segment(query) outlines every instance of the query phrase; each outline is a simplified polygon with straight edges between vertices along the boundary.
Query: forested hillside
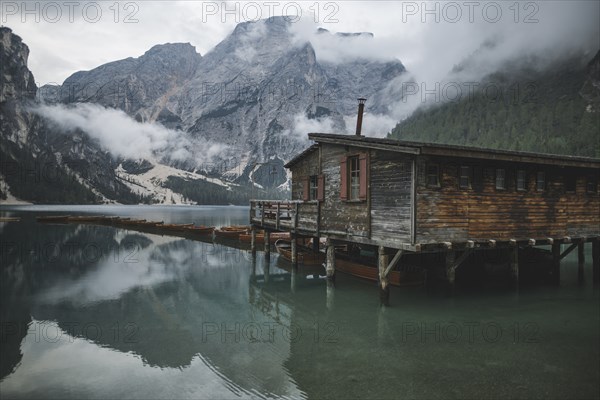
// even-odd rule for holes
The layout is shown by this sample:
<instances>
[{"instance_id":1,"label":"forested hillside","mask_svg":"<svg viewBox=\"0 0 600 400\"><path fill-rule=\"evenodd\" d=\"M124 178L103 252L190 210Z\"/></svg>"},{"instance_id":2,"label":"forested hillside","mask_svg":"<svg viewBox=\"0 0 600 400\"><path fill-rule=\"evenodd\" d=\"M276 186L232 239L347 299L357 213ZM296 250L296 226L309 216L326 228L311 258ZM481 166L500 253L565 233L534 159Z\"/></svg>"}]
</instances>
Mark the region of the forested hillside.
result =
<instances>
[{"instance_id":1,"label":"forested hillside","mask_svg":"<svg viewBox=\"0 0 600 400\"><path fill-rule=\"evenodd\" d=\"M578 58L554 65L542 72L537 71L533 68L506 69L489 77L480 85L488 91L477 91L471 96L464 96L461 100L422 108L396 126L389 136L398 139L454 144L503 149L600 157L600 76L600 51L590 63L584 63Z\"/></svg>"}]
</instances>

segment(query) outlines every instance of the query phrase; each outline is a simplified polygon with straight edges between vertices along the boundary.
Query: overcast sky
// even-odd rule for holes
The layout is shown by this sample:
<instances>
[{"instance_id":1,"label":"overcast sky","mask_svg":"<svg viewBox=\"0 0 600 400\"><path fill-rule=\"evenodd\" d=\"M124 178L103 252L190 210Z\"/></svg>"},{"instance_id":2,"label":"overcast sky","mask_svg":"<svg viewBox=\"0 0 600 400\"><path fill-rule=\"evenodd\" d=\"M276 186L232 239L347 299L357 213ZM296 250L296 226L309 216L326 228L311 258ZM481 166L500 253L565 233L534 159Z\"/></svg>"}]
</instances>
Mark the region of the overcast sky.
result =
<instances>
[{"instance_id":1,"label":"overcast sky","mask_svg":"<svg viewBox=\"0 0 600 400\"><path fill-rule=\"evenodd\" d=\"M1 1L1 23L21 36L30 49L29 65L39 86L48 83L61 83L74 72L93 68L107 62L129 57L138 57L154 45L170 42L189 42L202 54L206 53L231 32L237 23L284 14L295 16L300 30L320 26L336 32L368 31L375 35L377 42L364 49L338 49L325 46L317 49L317 57L336 57L345 51L353 53L380 54L400 59L409 70L417 71L435 78L447 71L477 49L485 39L498 39L502 43L488 56L494 62L526 52L538 52L550 58L567 50L582 47L594 53L600 46L600 10L598 1L555 1L493 2L461 1L453 2L369 1L291 2L285 1L227 2L173 1L111 1L90 2L68 1L45 2Z\"/></svg>"}]
</instances>

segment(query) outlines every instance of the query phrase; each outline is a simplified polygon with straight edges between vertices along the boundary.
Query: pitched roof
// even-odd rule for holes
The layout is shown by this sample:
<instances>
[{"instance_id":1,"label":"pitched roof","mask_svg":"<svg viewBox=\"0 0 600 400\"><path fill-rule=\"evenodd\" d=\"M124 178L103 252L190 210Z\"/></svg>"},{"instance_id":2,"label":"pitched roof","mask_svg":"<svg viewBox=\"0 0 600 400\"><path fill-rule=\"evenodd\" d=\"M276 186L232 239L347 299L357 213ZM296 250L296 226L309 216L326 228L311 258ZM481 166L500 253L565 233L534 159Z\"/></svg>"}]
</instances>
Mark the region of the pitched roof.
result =
<instances>
[{"instance_id":1,"label":"pitched roof","mask_svg":"<svg viewBox=\"0 0 600 400\"><path fill-rule=\"evenodd\" d=\"M309 133L308 137L315 142L384 150L408 154L433 155L455 157L531 163L590 168L600 168L600 159L586 157L514 151L481 148L475 147L395 140L391 139L339 134ZM288 162L284 167L289 168L315 150L319 146L314 144Z\"/></svg>"}]
</instances>

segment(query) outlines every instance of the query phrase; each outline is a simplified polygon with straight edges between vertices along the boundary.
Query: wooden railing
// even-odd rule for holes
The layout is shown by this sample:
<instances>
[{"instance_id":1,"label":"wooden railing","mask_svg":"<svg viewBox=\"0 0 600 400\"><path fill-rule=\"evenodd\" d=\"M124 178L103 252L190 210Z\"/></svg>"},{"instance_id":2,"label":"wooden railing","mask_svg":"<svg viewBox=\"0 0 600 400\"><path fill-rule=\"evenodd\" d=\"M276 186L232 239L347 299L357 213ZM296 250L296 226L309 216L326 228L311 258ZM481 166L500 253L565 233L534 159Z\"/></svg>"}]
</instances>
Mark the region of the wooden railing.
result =
<instances>
[{"instance_id":1,"label":"wooden railing","mask_svg":"<svg viewBox=\"0 0 600 400\"><path fill-rule=\"evenodd\" d=\"M301 231L305 233L313 233L318 236L320 228L320 210L318 201L289 201L259 200L250 200L250 223L257 226L274 228L278 230Z\"/></svg>"}]
</instances>

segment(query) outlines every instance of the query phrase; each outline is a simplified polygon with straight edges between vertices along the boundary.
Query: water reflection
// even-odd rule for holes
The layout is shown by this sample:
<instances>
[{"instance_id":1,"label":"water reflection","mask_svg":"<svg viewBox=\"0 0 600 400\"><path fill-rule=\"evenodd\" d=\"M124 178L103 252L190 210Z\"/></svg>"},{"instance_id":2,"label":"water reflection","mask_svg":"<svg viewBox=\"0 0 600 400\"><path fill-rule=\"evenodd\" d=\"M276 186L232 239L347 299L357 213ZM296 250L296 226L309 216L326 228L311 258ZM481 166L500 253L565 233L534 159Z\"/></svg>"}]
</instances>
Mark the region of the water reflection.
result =
<instances>
[{"instance_id":1,"label":"water reflection","mask_svg":"<svg viewBox=\"0 0 600 400\"><path fill-rule=\"evenodd\" d=\"M391 291L391 308L380 308L376 285L338 274L335 287L319 276L320 269L295 269L274 254L267 260L260 251L254 259L248 251L218 243L201 242L101 226L36 224L31 215L24 215L21 223L3 225L0 291L2 321L0 387L2 398L60 397L213 398L323 398L374 397L378 398L513 397L539 397L550 390L558 397L592 397L597 391L600 322L597 290L577 284L577 268L571 257L564 265L563 286L523 289L517 296L510 290L459 295L451 299L418 287ZM224 215L233 223L244 223L245 212L237 219Z\"/></svg>"}]
</instances>

